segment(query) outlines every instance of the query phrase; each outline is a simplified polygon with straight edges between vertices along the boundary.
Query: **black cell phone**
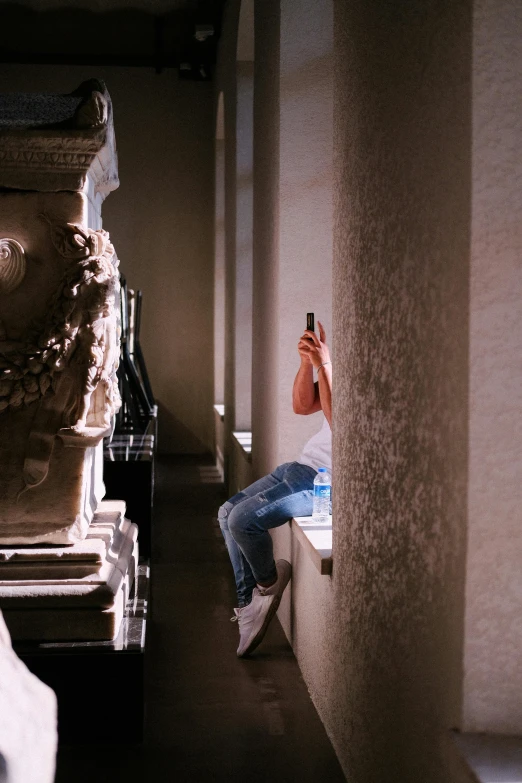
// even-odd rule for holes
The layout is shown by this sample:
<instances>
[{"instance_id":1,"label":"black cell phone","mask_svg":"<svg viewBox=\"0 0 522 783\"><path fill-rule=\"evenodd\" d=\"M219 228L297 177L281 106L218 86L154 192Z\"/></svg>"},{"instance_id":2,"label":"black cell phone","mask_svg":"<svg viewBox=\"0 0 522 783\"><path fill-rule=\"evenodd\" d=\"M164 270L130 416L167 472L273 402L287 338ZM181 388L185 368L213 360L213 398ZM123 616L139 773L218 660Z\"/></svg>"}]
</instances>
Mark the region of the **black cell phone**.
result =
<instances>
[{"instance_id":1,"label":"black cell phone","mask_svg":"<svg viewBox=\"0 0 522 783\"><path fill-rule=\"evenodd\" d=\"M307 313L307 324L306 329L309 330L313 331L315 330L314 319L314 314L313 312L311 313Z\"/></svg>"}]
</instances>

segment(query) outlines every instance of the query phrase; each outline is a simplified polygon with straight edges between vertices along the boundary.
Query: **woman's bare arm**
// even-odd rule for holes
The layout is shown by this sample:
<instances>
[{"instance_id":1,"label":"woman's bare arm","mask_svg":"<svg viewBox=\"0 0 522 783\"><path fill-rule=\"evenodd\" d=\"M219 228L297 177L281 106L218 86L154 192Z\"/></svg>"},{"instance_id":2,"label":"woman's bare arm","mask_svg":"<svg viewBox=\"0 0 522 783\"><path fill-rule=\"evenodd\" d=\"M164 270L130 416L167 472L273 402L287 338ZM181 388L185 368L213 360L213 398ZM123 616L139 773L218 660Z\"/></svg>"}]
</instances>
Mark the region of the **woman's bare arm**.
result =
<instances>
[{"instance_id":1,"label":"woman's bare arm","mask_svg":"<svg viewBox=\"0 0 522 783\"><path fill-rule=\"evenodd\" d=\"M321 410L321 405L319 395L319 390L318 383L314 383L313 378L313 366L307 357L302 357L301 364L294 381L292 397L293 405L293 409L296 414L307 415Z\"/></svg>"},{"instance_id":2,"label":"woman's bare arm","mask_svg":"<svg viewBox=\"0 0 522 783\"><path fill-rule=\"evenodd\" d=\"M320 402L323 412L331 428L332 424L332 365L329 363L322 366L318 372L318 382Z\"/></svg>"},{"instance_id":3,"label":"woman's bare arm","mask_svg":"<svg viewBox=\"0 0 522 783\"><path fill-rule=\"evenodd\" d=\"M302 363L294 384L294 412L299 413L312 413L322 409L330 425L332 421L332 367L324 328L319 321L319 337L312 331L306 330L298 345L298 349L301 356ZM303 377L302 384L307 396L303 398L305 400L296 408L296 383L301 373ZM313 384L313 370L314 366L318 374L318 381ZM311 393L310 388L314 389L313 399Z\"/></svg>"}]
</instances>

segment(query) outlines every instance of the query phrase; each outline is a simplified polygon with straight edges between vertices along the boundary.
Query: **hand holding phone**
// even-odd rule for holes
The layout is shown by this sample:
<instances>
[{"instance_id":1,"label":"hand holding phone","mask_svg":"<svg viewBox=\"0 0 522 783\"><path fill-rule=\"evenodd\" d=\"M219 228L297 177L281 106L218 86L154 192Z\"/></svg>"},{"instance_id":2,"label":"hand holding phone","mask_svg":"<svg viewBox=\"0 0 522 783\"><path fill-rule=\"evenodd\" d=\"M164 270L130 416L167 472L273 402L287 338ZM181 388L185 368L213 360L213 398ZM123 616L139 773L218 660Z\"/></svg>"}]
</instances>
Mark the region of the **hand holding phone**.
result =
<instances>
[{"instance_id":1,"label":"hand holding phone","mask_svg":"<svg viewBox=\"0 0 522 783\"><path fill-rule=\"evenodd\" d=\"M330 362L330 358L329 349L326 343L326 335L323 325L318 321L319 334L315 334L315 322L314 313L307 313L307 319L306 330L299 341L298 346L298 351L303 361L312 363L316 368Z\"/></svg>"},{"instance_id":2,"label":"hand holding phone","mask_svg":"<svg viewBox=\"0 0 522 783\"><path fill-rule=\"evenodd\" d=\"M306 361L306 363L310 363L309 346L313 343L313 339L306 334L305 332L300 339L298 346L298 350L302 360ZM314 312L310 313L307 313L306 322L306 331L310 331L314 332L315 326Z\"/></svg>"}]
</instances>

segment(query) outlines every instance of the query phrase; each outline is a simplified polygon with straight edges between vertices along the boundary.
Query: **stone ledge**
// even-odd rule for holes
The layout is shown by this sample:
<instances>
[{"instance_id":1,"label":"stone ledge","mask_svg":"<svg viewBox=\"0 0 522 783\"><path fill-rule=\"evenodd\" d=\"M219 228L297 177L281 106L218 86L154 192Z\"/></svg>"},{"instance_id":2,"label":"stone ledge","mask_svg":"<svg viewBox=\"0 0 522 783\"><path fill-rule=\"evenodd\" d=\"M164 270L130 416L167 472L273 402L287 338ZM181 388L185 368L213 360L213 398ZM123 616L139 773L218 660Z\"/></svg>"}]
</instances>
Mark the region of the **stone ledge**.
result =
<instances>
[{"instance_id":1,"label":"stone ledge","mask_svg":"<svg viewBox=\"0 0 522 783\"><path fill-rule=\"evenodd\" d=\"M45 192L70 191L82 191L86 188L87 176L91 178L95 192L101 194L102 199L119 185L117 169L111 99L103 82L93 79L82 83L71 95L33 94L12 94L0 96L0 185L4 188L19 190L33 190Z\"/></svg>"},{"instance_id":2,"label":"stone ledge","mask_svg":"<svg viewBox=\"0 0 522 783\"><path fill-rule=\"evenodd\" d=\"M333 567L332 550L332 524L324 525L318 525L313 523L311 517L297 517L290 521L292 532L303 548L311 558L315 566L321 575L331 575Z\"/></svg>"},{"instance_id":3,"label":"stone ledge","mask_svg":"<svg viewBox=\"0 0 522 783\"><path fill-rule=\"evenodd\" d=\"M497 735L482 733L461 733L453 730L451 736L461 756L465 761L473 777L469 778L480 783L522 783L522 737L518 736Z\"/></svg>"},{"instance_id":4,"label":"stone ledge","mask_svg":"<svg viewBox=\"0 0 522 783\"><path fill-rule=\"evenodd\" d=\"M215 404L213 407L215 412L219 417L221 421L224 421L225 413L225 405L223 404Z\"/></svg>"},{"instance_id":5,"label":"stone ledge","mask_svg":"<svg viewBox=\"0 0 522 783\"><path fill-rule=\"evenodd\" d=\"M249 463L251 460L252 444L252 432L248 431L234 431L232 434L233 438L243 452L246 458Z\"/></svg>"}]
</instances>

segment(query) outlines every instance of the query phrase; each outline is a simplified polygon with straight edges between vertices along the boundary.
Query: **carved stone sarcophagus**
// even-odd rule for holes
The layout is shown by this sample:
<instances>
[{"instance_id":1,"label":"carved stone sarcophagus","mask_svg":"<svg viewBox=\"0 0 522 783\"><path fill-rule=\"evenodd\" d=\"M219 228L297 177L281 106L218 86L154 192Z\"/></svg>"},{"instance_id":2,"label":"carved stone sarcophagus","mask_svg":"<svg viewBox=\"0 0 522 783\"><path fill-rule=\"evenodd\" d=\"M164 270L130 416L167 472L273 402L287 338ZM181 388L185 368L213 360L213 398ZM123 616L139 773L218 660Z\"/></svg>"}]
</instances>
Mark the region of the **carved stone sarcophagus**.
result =
<instances>
[{"instance_id":1,"label":"carved stone sarcophagus","mask_svg":"<svg viewBox=\"0 0 522 783\"><path fill-rule=\"evenodd\" d=\"M70 544L83 539L103 493L102 470L102 438L110 431L111 419L119 404L116 374L119 352L118 317L118 263L107 233L101 229L100 205L107 194L118 186L111 102L102 82L87 82L69 96L31 95L0 96L0 545L25 544Z\"/></svg>"}]
</instances>

